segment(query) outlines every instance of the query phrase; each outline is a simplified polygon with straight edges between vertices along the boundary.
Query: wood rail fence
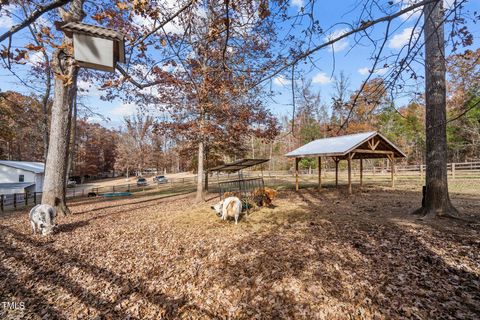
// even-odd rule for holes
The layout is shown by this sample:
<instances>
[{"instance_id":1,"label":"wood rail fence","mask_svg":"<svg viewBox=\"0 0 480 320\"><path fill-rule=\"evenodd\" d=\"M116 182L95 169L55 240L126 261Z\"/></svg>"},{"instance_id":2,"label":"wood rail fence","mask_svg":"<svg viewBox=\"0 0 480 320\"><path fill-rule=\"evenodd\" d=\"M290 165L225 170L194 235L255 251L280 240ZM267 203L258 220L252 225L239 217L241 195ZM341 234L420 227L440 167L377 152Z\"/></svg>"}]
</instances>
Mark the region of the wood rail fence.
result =
<instances>
[{"instance_id":1,"label":"wood rail fence","mask_svg":"<svg viewBox=\"0 0 480 320\"><path fill-rule=\"evenodd\" d=\"M129 192L133 193L144 192L165 192L179 190L195 190L197 178L196 176L184 178L177 178L169 179L167 183L159 184L150 182L145 186L139 186L135 183L109 186L103 187L84 187L79 186L67 189L66 197L69 200L81 198L86 198L90 192L100 195L107 193L122 192ZM0 195L0 213L9 210L14 210L35 205L41 202L42 192L5 194ZM480 184L480 161L476 162L460 163L449 163L447 167L450 180L465 180L478 179ZM408 181L417 180L421 181L424 177L426 166L424 165L395 166L395 175L397 181ZM272 185L272 182L294 177L294 170L274 171L253 171L245 170L242 175L245 178L250 178L261 177L271 181L266 185ZM364 164L363 172L365 178L369 178L373 180L380 181L389 179L391 169L385 166L381 167L368 166ZM238 179L238 174L226 174L214 175L209 178L209 192L216 192L218 187L218 183L228 181L234 179ZM333 177L335 173L334 168L326 167L321 169L324 177ZM317 170L310 170L300 170L300 175L307 177L313 177L317 175ZM340 165L340 181L345 174L346 168ZM352 171L354 176L359 175L359 168L354 166Z\"/></svg>"}]
</instances>

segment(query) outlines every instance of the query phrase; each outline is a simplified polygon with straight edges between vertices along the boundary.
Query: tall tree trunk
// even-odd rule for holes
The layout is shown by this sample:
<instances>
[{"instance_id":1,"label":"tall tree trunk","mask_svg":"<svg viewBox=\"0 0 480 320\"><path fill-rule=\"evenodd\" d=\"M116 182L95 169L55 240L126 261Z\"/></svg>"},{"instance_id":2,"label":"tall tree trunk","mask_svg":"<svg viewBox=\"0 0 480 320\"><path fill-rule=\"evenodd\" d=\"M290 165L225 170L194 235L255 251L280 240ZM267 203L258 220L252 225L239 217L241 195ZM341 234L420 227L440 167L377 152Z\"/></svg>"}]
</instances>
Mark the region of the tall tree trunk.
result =
<instances>
[{"instance_id":1,"label":"tall tree trunk","mask_svg":"<svg viewBox=\"0 0 480 320\"><path fill-rule=\"evenodd\" d=\"M204 201L204 186L203 182L204 168L204 141L200 140L198 147L198 156L197 177L197 188L196 201L199 202Z\"/></svg>"},{"instance_id":2,"label":"tall tree trunk","mask_svg":"<svg viewBox=\"0 0 480 320\"><path fill-rule=\"evenodd\" d=\"M444 20L443 0L429 3L424 6L424 11L425 23L424 27L425 47L425 76L426 82L425 86L426 94L426 183L425 206L415 212L425 215L428 218L446 216L457 216L458 212L452 205L449 197L447 177L447 146L446 123L446 78L445 80L446 69L443 18Z\"/></svg>"},{"instance_id":3,"label":"tall tree trunk","mask_svg":"<svg viewBox=\"0 0 480 320\"><path fill-rule=\"evenodd\" d=\"M66 176L67 182L69 176L75 170L74 166L75 162L76 140L76 134L77 128L76 124L77 116L77 93L75 92L73 99L72 107L73 111L72 110L70 137L70 151L68 157L68 164L67 169Z\"/></svg>"},{"instance_id":4,"label":"tall tree trunk","mask_svg":"<svg viewBox=\"0 0 480 320\"><path fill-rule=\"evenodd\" d=\"M58 49L53 53L52 66L55 74L54 89L54 96L51 119L49 145L45 170L45 175L42 198L42 204L47 204L55 206L60 215L66 215L71 213L66 205L65 193L66 195L66 179L72 110L73 101L76 91L76 84L78 69L73 58L65 54L62 49ZM60 10L64 22L77 21L82 21L84 14L82 9L84 0L73 0L70 5L68 15L64 10ZM68 46L72 46L72 39L64 37L63 43Z\"/></svg>"},{"instance_id":5,"label":"tall tree trunk","mask_svg":"<svg viewBox=\"0 0 480 320\"><path fill-rule=\"evenodd\" d=\"M50 71L48 71L47 78L47 86L44 97L43 96L42 103L42 110L43 114L42 121L43 139L44 149L44 163L46 163L46 161L48 153L49 139L48 110L48 101L50 94L51 81L50 78Z\"/></svg>"},{"instance_id":6,"label":"tall tree trunk","mask_svg":"<svg viewBox=\"0 0 480 320\"><path fill-rule=\"evenodd\" d=\"M45 177L42 198L42 204L48 204L57 207L58 212L64 216L70 213L65 201L66 179L70 134L71 110L71 96L75 86L71 85L65 85L61 79L56 79L54 89L55 90L51 121L50 140L45 171Z\"/></svg>"},{"instance_id":7,"label":"tall tree trunk","mask_svg":"<svg viewBox=\"0 0 480 320\"><path fill-rule=\"evenodd\" d=\"M204 175L204 165L205 145L205 141L204 128L206 116L205 113L205 109L202 103L202 99L200 99L200 108L199 129L200 137L198 147L198 151L197 174L197 187L196 202L201 202L205 200L204 187L203 181Z\"/></svg>"},{"instance_id":8,"label":"tall tree trunk","mask_svg":"<svg viewBox=\"0 0 480 320\"><path fill-rule=\"evenodd\" d=\"M273 156L273 148L275 140L272 140L270 145L269 156L270 161L269 162L269 171L272 171L273 163L272 154Z\"/></svg>"},{"instance_id":9,"label":"tall tree trunk","mask_svg":"<svg viewBox=\"0 0 480 320\"><path fill-rule=\"evenodd\" d=\"M255 150L254 141L254 137L252 134L251 140L252 154L252 158L255 159Z\"/></svg>"}]
</instances>

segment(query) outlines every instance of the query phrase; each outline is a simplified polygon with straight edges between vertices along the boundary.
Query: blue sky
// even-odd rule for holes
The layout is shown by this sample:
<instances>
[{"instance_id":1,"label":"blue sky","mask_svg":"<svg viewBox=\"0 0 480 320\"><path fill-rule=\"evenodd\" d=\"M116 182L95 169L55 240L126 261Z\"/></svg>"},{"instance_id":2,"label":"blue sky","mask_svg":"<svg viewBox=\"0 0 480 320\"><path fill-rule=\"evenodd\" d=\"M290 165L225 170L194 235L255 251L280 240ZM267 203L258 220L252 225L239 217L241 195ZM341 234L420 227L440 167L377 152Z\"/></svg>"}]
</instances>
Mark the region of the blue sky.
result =
<instances>
[{"instance_id":1,"label":"blue sky","mask_svg":"<svg viewBox=\"0 0 480 320\"><path fill-rule=\"evenodd\" d=\"M323 102L328 106L333 90L333 76L338 75L342 70L349 78L352 91L358 88L368 74L373 62L369 59L372 53L372 47L365 40L353 47L355 41L352 37L338 42L334 48L326 48L314 54L306 64L302 63L297 67L297 71L305 78L312 80L313 89L321 91ZM325 33L333 36L341 34L350 28L347 24L338 24L339 21L354 23L359 14L355 6L360 1L346 0L344 1L316 1L314 9L314 15ZM86 90L80 99L82 103L88 106L91 110L111 119L107 122L96 116L92 117L91 121L98 121L107 126L114 127L121 125L123 117L133 114L137 106L117 100L108 102L100 99L101 91L92 83L81 81L79 87ZM290 70L286 70L285 75L276 76L263 85L276 92L273 98L266 101L269 108L276 115L290 115L292 99L291 94ZM386 44L385 51L393 54L399 51L408 41L419 13L415 13L411 16L398 18L390 29L390 39ZM0 87L1 91L12 90L30 93L31 89L25 87L5 69L0 68ZM303 6L309 9L309 3L305 0L290 0L290 13L295 13L300 11ZM3 16L0 19L0 32L4 31L15 23L15 19ZM480 29L479 24L469 24L470 30L475 37L473 49L478 47ZM381 24L373 29L372 38L381 39L385 32L386 24ZM480 10L480 1L472 0L467 3L466 8L471 11ZM407 91L405 95L395 97L397 105L405 104L410 99ZM29 42L24 32L14 43L14 46L21 46ZM299 35L307 20L303 20L292 33ZM377 76L388 73L389 69L378 66L376 72ZM324 36L317 36L314 41L317 45L328 39ZM408 0L396 0L399 6L407 4ZM25 75L24 68L18 67L19 75ZM31 63L35 63L39 56L31 56ZM450 5L454 0L445 0L446 6ZM289 25L285 24L282 28L289 29ZM170 30L174 31L175 26L171 25ZM416 66L422 72L421 64ZM375 17L381 17L379 12ZM133 21L138 24L142 21Z\"/></svg>"}]
</instances>

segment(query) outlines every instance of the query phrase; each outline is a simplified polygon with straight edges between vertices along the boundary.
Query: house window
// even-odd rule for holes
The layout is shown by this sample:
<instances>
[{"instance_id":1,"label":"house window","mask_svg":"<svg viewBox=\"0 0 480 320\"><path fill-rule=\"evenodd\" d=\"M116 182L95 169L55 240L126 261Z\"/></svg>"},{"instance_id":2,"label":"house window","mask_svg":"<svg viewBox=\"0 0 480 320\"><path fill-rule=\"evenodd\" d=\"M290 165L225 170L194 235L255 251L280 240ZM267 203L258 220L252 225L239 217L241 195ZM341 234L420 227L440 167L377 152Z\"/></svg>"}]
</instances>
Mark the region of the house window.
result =
<instances>
[{"instance_id":1,"label":"house window","mask_svg":"<svg viewBox=\"0 0 480 320\"><path fill-rule=\"evenodd\" d=\"M24 182L24 175L19 175L19 182Z\"/></svg>"}]
</instances>

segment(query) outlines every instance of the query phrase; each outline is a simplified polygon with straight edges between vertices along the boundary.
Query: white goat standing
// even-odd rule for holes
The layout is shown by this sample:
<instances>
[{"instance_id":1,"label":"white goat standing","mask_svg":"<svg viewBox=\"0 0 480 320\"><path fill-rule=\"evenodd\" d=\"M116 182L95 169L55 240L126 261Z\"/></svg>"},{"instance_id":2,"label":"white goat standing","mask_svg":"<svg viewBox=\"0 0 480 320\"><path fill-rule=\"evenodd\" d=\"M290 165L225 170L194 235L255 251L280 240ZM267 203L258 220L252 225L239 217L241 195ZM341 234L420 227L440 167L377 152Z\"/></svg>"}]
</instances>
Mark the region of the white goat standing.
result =
<instances>
[{"instance_id":1,"label":"white goat standing","mask_svg":"<svg viewBox=\"0 0 480 320\"><path fill-rule=\"evenodd\" d=\"M220 215L223 220L227 220L227 217L233 217L235 220L235 224L237 224L242 210L242 202L236 197L227 197L227 198L211 207L213 209Z\"/></svg>"}]
</instances>

